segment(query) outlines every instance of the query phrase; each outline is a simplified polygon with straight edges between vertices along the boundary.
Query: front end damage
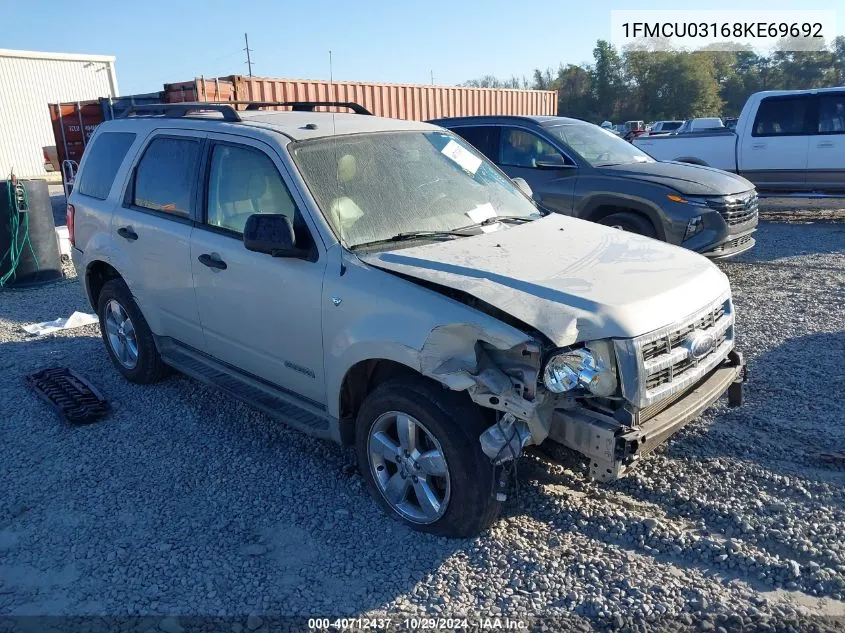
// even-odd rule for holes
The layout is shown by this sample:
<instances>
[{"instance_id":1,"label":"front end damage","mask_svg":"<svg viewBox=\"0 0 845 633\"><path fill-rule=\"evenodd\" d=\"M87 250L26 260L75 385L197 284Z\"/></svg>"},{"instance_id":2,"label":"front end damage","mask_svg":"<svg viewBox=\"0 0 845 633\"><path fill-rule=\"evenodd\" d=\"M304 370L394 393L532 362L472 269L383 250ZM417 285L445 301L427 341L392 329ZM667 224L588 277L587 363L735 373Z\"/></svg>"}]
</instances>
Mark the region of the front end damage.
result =
<instances>
[{"instance_id":1,"label":"front end damage","mask_svg":"<svg viewBox=\"0 0 845 633\"><path fill-rule=\"evenodd\" d=\"M727 391L731 407L741 404L745 369L742 354L733 350L733 333L730 329L730 344L715 351L716 355L701 364L699 375L682 389L648 406L638 406L619 393L611 397L596 397L582 390L564 394L553 393L544 386L542 374L545 362L553 351L528 335L522 340L495 337L471 324L457 324L438 327L429 335L421 354L422 372L454 390L465 391L476 404L496 412L495 421L479 438L482 448L494 467L500 469L496 494L501 499L505 498L513 465L527 445L539 445L549 438L589 458L589 478L604 482L612 481L628 473L638 461L699 415ZM626 370L626 363L613 359L614 372Z\"/></svg>"}]
</instances>

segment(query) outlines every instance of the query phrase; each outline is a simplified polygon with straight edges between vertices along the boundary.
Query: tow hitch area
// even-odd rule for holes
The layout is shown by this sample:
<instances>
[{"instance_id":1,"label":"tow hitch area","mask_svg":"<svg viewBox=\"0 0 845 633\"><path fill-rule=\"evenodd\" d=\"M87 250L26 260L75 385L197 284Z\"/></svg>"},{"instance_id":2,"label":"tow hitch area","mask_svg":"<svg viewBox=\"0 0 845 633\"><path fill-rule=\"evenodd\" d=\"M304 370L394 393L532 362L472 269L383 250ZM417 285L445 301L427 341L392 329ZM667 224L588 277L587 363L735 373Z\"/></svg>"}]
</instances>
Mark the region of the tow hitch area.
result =
<instances>
[{"instance_id":1,"label":"tow hitch area","mask_svg":"<svg viewBox=\"0 0 845 633\"><path fill-rule=\"evenodd\" d=\"M62 419L73 424L88 424L98 421L107 415L111 409L109 404L95 388L86 380L68 368L49 368L26 376L25 381L37 394L54 408Z\"/></svg>"},{"instance_id":2,"label":"tow hitch area","mask_svg":"<svg viewBox=\"0 0 845 633\"><path fill-rule=\"evenodd\" d=\"M746 375L747 371L746 366L742 352L734 350L729 353L728 358L732 365L738 369L735 379L729 387L727 392L728 396L728 405L733 408L743 405L744 395L744 390L743 386L746 380Z\"/></svg>"}]
</instances>

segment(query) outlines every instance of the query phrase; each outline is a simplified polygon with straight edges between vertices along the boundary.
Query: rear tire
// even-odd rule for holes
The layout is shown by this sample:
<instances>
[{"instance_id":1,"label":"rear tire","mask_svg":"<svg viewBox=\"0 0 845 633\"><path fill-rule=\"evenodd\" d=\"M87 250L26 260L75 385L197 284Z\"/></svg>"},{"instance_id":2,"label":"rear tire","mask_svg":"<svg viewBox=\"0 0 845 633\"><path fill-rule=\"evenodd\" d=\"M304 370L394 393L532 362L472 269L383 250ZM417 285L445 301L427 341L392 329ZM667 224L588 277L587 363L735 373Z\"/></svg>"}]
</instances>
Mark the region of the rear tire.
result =
<instances>
[{"instance_id":1,"label":"rear tire","mask_svg":"<svg viewBox=\"0 0 845 633\"><path fill-rule=\"evenodd\" d=\"M479 409L464 394L448 390L433 381L417 376L405 376L392 379L378 386L364 401L358 414L356 429L356 449L359 467L370 492L387 514L416 530L451 537L472 537L490 525L499 513L500 505L492 496L494 470L489 458L482 452L479 436L488 426ZM415 428L416 448L407 453L399 430L401 423ZM423 456L438 454L443 457L438 476ZM430 501L422 503L417 491Z\"/></svg>"},{"instance_id":2,"label":"rear tire","mask_svg":"<svg viewBox=\"0 0 845 633\"><path fill-rule=\"evenodd\" d=\"M98 298L98 312L101 334L110 358L120 373L129 381L140 384L146 384L158 381L167 374L168 368L162 360L157 349L153 335L142 313L134 300L128 287L122 279L112 279L104 284Z\"/></svg>"},{"instance_id":3,"label":"rear tire","mask_svg":"<svg viewBox=\"0 0 845 633\"><path fill-rule=\"evenodd\" d=\"M645 217L636 213L630 212L617 212L600 219L598 223L608 226L652 238L656 238L657 234L653 224Z\"/></svg>"}]
</instances>

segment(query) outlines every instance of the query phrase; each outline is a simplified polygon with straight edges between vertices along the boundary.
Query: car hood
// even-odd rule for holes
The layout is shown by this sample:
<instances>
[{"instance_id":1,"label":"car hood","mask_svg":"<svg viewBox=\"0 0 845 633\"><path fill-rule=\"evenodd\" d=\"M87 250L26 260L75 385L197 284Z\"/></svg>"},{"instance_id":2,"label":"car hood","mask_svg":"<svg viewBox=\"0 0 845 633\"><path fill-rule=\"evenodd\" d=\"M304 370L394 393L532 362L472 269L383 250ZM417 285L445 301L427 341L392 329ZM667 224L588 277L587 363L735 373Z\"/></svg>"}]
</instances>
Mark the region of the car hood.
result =
<instances>
[{"instance_id":1,"label":"car hood","mask_svg":"<svg viewBox=\"0 0 845 633\"><path fill-rule=\"evenodd\" d=\"M363 261L378 268L464 292L509 314L546 335L555 345L564 346L580 341L612 337L634 337L684 319L729 291L729 283L724 274L704 257L682 248L578 219L553 214L535 221L480 235L391 251L358 255Z\"/></svg>"},{"instance_id":2,"label":"car hood","mask_svg":"<svg viewBox=\"0 0 845 633\"><path fill-rule=\"evenodd\" d=\"M753 184L741 176L713 168L671 161L655 161L655 162L618 165L596 168L597 171L605 175L639 180L663 185L686 195L696 195L709 196L734 194L744 192L753 188Z\"/></svg>"}]
</instances>

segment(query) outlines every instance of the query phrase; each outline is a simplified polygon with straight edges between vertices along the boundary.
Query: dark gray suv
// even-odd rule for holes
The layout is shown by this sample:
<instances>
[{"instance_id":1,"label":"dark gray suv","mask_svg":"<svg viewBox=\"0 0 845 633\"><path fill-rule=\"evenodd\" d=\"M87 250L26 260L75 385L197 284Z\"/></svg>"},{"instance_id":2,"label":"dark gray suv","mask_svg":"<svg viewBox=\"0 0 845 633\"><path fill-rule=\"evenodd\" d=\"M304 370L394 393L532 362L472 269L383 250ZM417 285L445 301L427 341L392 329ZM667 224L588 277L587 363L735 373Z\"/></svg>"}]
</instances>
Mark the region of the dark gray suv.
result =
<instances>
[{"instance_id":1,"label":"dark gray suv","mask_svg":"<svg viewBox=\"0 0 845 633\"><path fill-rule=\"evenodd\" d=\"M538 203L547 210L586 219L686 247L712 258L731 257L749 249L756 243L752 235L758 223L758 195L752 183L737 175L711 168L674 162L661 162L609 132L584 121L562 117L484 116L433 120L429 122L452 130L470 142L512 178L521 177L528 182Z\"/></svg>"}]
</instances>

